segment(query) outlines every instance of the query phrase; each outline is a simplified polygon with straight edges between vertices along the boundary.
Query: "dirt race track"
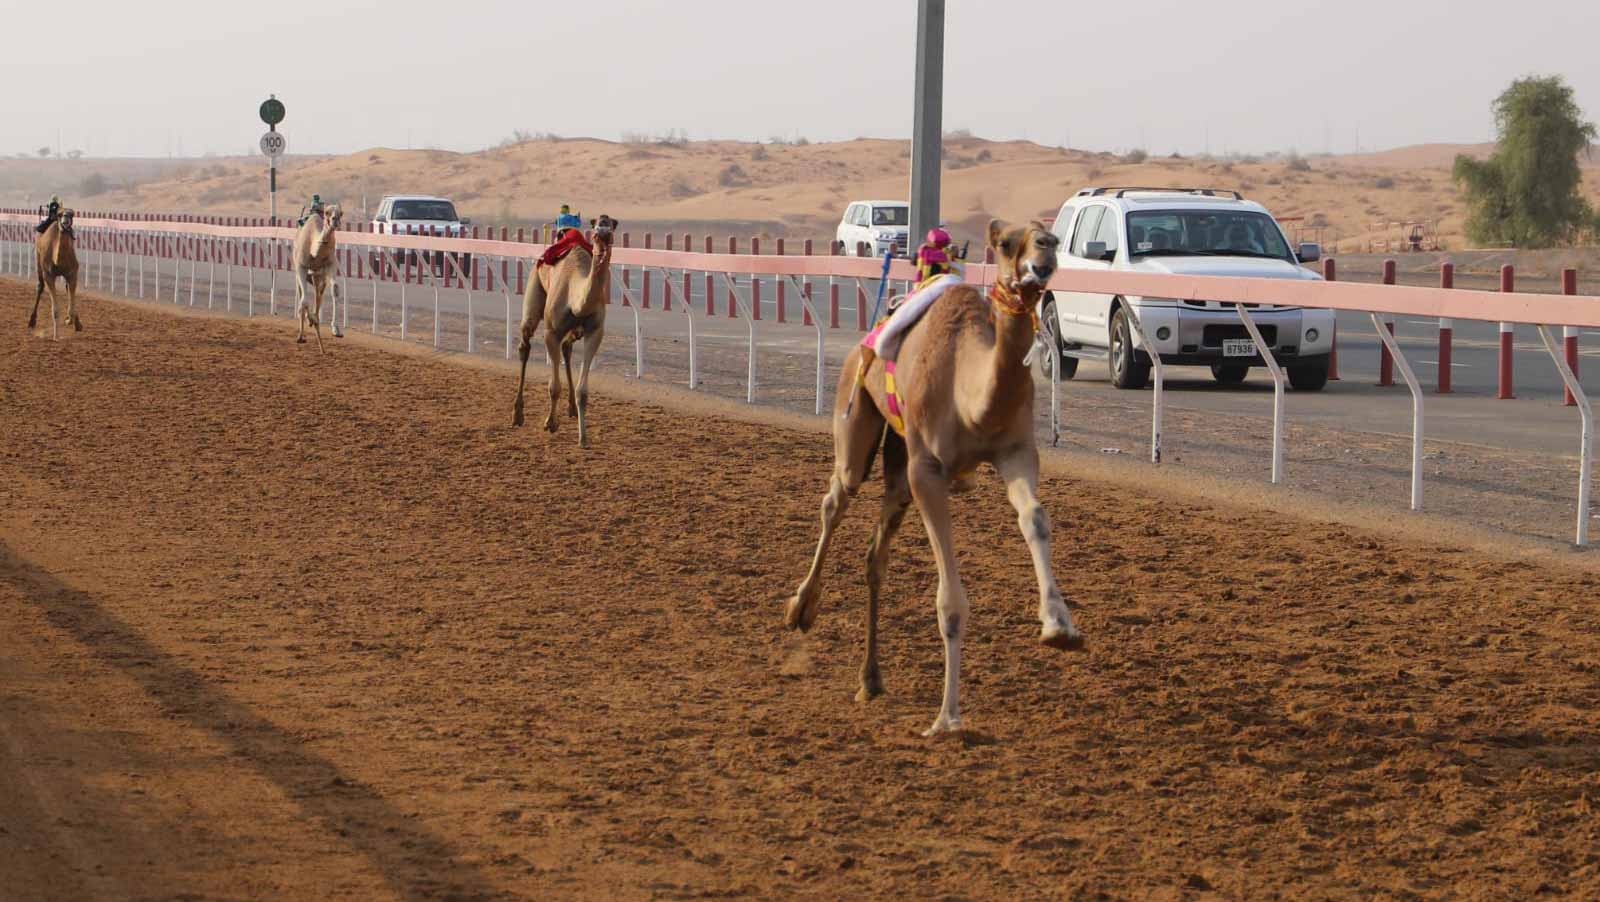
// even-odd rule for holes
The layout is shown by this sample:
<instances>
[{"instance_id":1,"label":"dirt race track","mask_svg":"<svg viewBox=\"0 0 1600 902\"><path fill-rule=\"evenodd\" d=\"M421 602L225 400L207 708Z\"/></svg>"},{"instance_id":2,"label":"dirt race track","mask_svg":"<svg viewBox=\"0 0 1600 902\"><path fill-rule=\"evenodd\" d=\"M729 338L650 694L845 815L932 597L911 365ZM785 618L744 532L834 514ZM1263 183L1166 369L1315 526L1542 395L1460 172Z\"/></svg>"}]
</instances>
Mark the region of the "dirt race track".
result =
<instances>
[{"instance_id":1,"label":"dirt race track","mask_svg":"<svg viewBox=\"0 0 1600 902\"><path fill-rule=\"evenodd\" d=\"M1039 646L1031 568L1011 511L993 474L958 504L958 535L974 613L963 674L967 735L931 742L917 736L936 714L941 667L930 553L914 516L903 532L884 617L886 699L854 704L864 605L861 564L879 490L870 484L842 527L818 631L804 639L781 631L781 607L812 551L829 445L813 424L764 425L713 415L674 392L602 382L593 405L594 452L579 454L570 420L553 439L537 429L544 398L534 398L528 429L510 429L508 375L346 339L320 358L279 323L187 316L93 298L82 307L88 331L55 344L24 332L30 290L1 282L0 339L0 898L1205 897L1600 897L1600 581L1593 575L1230 508L1129 493L1063 473L1047 473L1041 490L1056 525L1055 565L1092 645L1079 656Z\"/></svg>"}]
</instances>

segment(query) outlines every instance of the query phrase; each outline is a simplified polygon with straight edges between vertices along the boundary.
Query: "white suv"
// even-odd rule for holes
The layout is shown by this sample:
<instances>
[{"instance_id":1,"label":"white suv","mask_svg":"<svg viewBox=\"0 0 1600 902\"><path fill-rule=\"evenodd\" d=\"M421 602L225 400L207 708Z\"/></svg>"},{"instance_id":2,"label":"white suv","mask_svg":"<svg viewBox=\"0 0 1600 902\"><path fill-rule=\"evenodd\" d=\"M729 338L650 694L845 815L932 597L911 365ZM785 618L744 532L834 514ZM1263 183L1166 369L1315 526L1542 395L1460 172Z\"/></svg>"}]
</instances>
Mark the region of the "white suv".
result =
<instances>
[{"instance_id":1,"label":"white suv","mask_svg":"<svg viewBox=\"0 0 1600 902\"><path fill-rule=\"evenodd\" d=\"M850 203L845 211L837 228L835 242L843 242L844 254L855 254L860 243L866 243L871 256L880 257L893 247L899 257L909 256L909 232L910 210L908 203L901 201L867 200Z\"/></svg>"},{"instance_id":2,"label":"white suv","mask_svg":"<svg viewBox=\"0 0 1600 902\"><path fill-rule=\"evenodd\" d=\"M1096 270L1314 280L1321 277L1300 265L1318 260L1321 248L1311 243L1292 248L1279 225L1261 205L1243 199L1237 192L1208 189L1136 188L1087 188L1063 204L1052 228L1060 240L1060 270ZM1046 357L1045 366L1060 364L1062 378L1072 378L1080 359L1107 359L1113 384L1120 388L1142 388L1147 383L1151 358L1134 340L1127 319L1130 308L1165 364L1209 366L1216 381L1226 384L1242 382L1250 367L1264 364L1232 303L1057 291L1044 294L1039 311L1045 339L1059 351ZM1274 357L1287 369L1291 385L1297 390L1318 391L1327 384L1334 329L1334 311L1263 303L1247 305Z\"/></svg>"},{"instance_id":3,"label":"white suv","mask_svg":"<svg viewBox=\"0 0 1600 902\"><path fill-rule=\"evenodd\" d=\"M456 209L451 201L442 197L418 195L395 195L383 197L373 220L373 231L382 231L392 234L437 234L442 237L458 238L463 236L465 226L470 225L470 219L458 216ZM471 255L460 255L458 263L464 273L470 274ZM434 263L434 268L443 272L444 260L432 261L429 252L423 252L423 263ZM401 263L416 261L416 251L411 251L404 255L395 255ZM379 268L378 254L374 251L372 263L375 269Z\"/></svg>"}]
</instances>

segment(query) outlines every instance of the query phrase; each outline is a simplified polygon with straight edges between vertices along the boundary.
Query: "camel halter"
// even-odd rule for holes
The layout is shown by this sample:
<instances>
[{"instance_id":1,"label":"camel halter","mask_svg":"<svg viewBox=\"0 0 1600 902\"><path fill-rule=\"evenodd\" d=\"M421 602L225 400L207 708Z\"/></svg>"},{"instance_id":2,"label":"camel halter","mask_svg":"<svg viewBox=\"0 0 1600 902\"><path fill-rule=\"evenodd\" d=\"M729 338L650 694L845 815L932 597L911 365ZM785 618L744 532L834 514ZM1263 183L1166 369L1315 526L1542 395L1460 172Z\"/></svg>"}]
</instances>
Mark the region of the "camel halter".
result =
<instances>
[{"instance_id":1,"label":"camel halter","mask_svg":"<svg viewBox=\"0 0 1600 902\"><path fill-rule=\"evenodd\" d=\"M1037 311L1022 300L1019 294L1006 288L1001 281L997 281L991 288L987 296L990 301L995 304L998 309L1011 316L1029 316L1036 331L1040 328Z\"/></svg>"}]
</instances>

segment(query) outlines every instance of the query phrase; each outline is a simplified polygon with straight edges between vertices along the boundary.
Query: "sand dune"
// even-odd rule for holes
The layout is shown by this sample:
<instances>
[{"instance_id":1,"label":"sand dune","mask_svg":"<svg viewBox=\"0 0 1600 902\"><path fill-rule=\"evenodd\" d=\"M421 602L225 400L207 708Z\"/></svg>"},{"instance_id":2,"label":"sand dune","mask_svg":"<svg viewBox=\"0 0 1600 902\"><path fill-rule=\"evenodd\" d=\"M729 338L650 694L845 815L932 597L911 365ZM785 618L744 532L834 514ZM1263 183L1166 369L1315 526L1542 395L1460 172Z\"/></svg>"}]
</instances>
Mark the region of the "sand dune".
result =
<instances>
[{"instance_id":1,"label":"sand dune","mask_svg":"<svg viewBox=\"0 0 1600 902\"><path fill-rule=\"evenodd\" d=\"M868 140L781 146L728 141L674 143L542 139L473 153L377 148L335 157L290 157L280 171L280 211L293 212L314 192L358 210L390 192L434 193L450 197L478 224L517 227L546 221L563 201L592 216L604 212L622 218L628 231L828 239L843 205L855 198L904 196L910 152L906 141ZM1378 249L1401 234L1399 223L1430 219L1447 247L1462 248L1463 200L1450 178L1449 166L1458 153L1486 156L1492 145L1428 144L1375 153L1310 158L1300 167L1283 158L1204 159L1154 158L1135 163L1109 154L1045 147L1027 141L947 140L943 208L959 237L976 237L989 217L1051 216L1068 195L1085 185L1196 185L1236 188L1265 204L1291 227L1344 252ZM262 215L266 207L264 168L259 158L198 160L162 168L142 182L86 196L77 188L103 165L98 160L58 161L54 171L35 161L0 161L0 199L19 204L27 186L36 199L51 180L69 201L85 208L179 211L228 215ZM1586 190L1600 203L1600 158L1586 165ZM23 165L30 167L31 182L12 170Z\"/></svg>"}]
</instances>

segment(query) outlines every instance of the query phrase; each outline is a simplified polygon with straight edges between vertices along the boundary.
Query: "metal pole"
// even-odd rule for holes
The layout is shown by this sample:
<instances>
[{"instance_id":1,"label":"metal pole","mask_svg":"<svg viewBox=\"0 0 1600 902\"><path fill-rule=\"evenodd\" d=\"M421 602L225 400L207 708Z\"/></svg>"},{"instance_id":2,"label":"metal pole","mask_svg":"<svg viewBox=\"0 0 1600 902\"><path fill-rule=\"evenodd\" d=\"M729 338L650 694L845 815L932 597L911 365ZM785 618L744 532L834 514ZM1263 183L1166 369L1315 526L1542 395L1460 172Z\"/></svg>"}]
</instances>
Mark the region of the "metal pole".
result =
<instances>
[{"instance_id":1,"label":"metal pole","mask_svg":"<svg viewBox=\"0 0 1600 902\"><path fill-rule=\"evenodd\" d=\"M945 0L918 0L915 78L915 96L910 185L910 243L918 242L925 233L939 224L941 166L942 162L942 100L945 22Z\"/></svg>"}]
</instances>

